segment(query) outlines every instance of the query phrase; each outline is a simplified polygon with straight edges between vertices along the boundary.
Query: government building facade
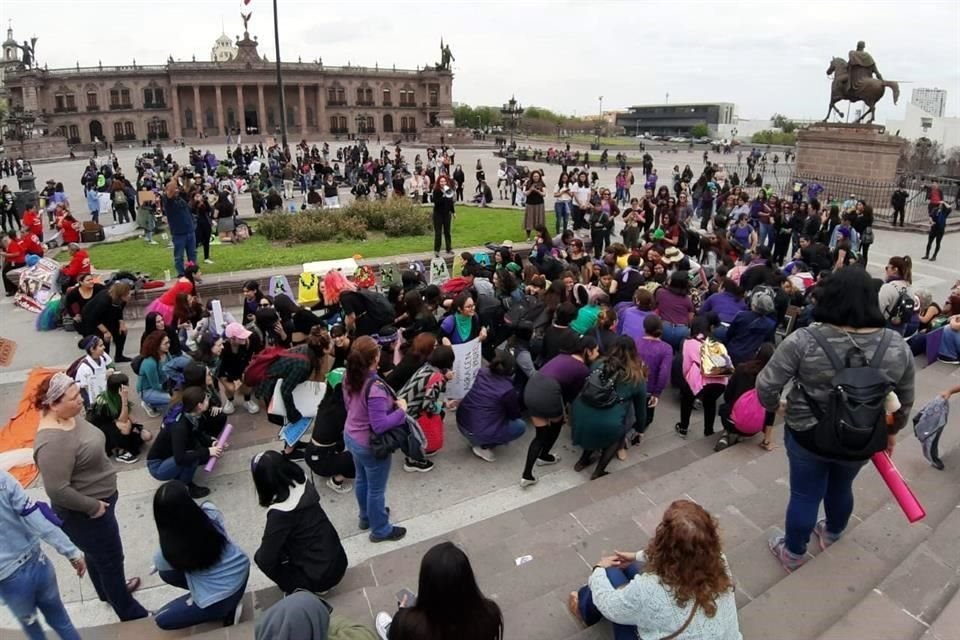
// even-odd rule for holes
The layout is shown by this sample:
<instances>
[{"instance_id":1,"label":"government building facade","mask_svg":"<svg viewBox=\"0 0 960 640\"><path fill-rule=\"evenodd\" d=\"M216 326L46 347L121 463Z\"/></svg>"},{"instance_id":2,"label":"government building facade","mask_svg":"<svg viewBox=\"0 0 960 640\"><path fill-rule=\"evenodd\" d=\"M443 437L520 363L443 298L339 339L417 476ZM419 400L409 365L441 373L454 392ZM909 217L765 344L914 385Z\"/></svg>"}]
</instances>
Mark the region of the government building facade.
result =
<instances>
[{"instance_id":1,"label":"government building facade","mask_svg":"<svg viewBox=\"0 0 960 640\"><path fill-rule=\"evenodd\" d=\"M124 65L49 69L23 64L13 32L9 28L0 62L3 91L11 108L38 116L36 128L65 137L69 145L147 140L222 138L239 134L258 137L280 133L280 103L275 64L259 54L257 40L246 33L234 43L225 34L218 38L211 52L211 61L168 61L161 65ZM410 70L374 67L329 67L318 61L282 63L283 87L288 135L291 141L379 136L385 140L410 139L452 124L452 71L436 65Z\"/></svg>"}]
</instances>

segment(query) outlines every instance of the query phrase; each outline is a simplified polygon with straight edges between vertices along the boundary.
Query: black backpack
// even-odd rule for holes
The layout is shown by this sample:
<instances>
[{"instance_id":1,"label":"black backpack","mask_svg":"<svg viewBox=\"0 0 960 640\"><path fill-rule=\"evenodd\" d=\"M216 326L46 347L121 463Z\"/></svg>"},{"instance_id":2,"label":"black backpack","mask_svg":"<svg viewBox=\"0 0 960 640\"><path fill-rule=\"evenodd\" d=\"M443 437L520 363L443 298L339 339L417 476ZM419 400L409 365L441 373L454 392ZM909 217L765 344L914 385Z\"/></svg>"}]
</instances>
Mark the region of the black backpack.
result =
<instances>
[{"instance_id":1,"label":"black backpack","mask_svg":"<svg viewBox=\"0 0 960 640\"><path fill-rule=\"evenodd\" d=\"M616 382L613 376L608 375L605 366L601 365L593 369L588 376L581 391L580 397L585 404L593 408L602 409L611 407L621 401L615 387Z\"/></svg>"},{"instance_id":2,"label":"black backpack","mask_svg":"<svg viewBox=\"0 0 960 640\"><path fill-rule=\"evenodd\" d=\"M366 310L365 313L376 326L381 327L393 324L395 319L395 310L387 297L381 293L367 289L359 289L357 293L361 296L365 303Z\"/></svg>"},{"instance_id":3,"label":"black backpack","mask_svg":"<svg viewBox=\"0 0 960 640\"><path fill-rule=\"evenodd\" d=\"M814 446L825 456L843 459L864 460L886 448L888 431L884 404L886 397L894 388L893 382L879 367L892 338L892 330L884 330L881 341L869 363L865 353L857 345L848 349L843 362L823 335L815 328L807 329L828 357L834 372L830 385L831 389L826 406L821 406L799 385L818 423L814 428Z\"/></svg>"},{"instance_id":4,"label":"black backpack","mask_svg":"<svg viewBox=\"0 0 960 640\"><path fill-rule=\"evenodd\" d=\"M906 325L911 319L916 311L917 304L915 298L909 294L907 288L896 287L898 292L898 298L888 312L889 318L894 325L901 326Z\"/></svg>"}]
</instances>

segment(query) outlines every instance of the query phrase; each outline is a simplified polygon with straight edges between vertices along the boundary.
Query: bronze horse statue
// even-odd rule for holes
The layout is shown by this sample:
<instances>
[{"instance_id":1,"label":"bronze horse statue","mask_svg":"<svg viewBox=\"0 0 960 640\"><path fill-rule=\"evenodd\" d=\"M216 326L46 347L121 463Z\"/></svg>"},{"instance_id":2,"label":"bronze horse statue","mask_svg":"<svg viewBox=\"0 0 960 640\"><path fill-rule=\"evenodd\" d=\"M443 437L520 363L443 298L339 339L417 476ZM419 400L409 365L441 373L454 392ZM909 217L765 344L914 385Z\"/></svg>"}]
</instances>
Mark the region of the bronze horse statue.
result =
<instances>
[{"instance_id":1,"label":"bronze horse statue","mask_svg":"<svg viewBox=\"0 0 960 640\"><path fill-rule=\"evenodd\" d=\"M862 122L870 115L869 123L873 123L875 115L875 106L884 96L886 88L890 88L896 105L899 98L899 84L894 81L883 81L871 77L860 80L857 88L848 90L847 80L849 71L847 61L835 56L826 71L827 76L833 75L831 97L825 122L829 119L830 115L835 112L841 117L845 116L836 106L837 101L846 100L853 102L861 101L866 104L867 108L855 122Z\"/></svg>"}]
</instances>

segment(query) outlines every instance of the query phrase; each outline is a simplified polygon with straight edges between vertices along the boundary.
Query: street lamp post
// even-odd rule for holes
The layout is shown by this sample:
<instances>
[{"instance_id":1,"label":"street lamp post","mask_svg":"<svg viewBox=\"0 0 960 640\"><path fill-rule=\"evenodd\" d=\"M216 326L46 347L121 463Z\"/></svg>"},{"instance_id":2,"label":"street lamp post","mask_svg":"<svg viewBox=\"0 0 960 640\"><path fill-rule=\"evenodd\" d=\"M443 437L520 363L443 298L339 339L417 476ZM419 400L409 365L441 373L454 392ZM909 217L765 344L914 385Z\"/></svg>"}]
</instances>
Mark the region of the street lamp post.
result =
<instances>
[{"instance_id":1,"label":"street lamp post","mask_svg":"<svg viewBox=\"0 0 960 640\"><path fill-rule=\"evenodd\" d=\"M284 151L288 151L288 144L285 100L281 68L280 46L279 41L278 18L277 0L273 0L274 33L275 37L275 54L277 83L279 98L280 114L281 136L282 147Z\"/></svg>"},{"instance_id":2,"label":"street lamp post","mask_svg":"<svg viewBox=\"0 0 960 640\"><path fill-rule=\"evenodd\" d=\"M507 164L512 166L516 164L515 141L515 133L524 110L521 105L517 102L513 95L510 100L502 106L501 111L510 130L510 144L507 151L506 158Z\"/></svg>"}]
</instances>

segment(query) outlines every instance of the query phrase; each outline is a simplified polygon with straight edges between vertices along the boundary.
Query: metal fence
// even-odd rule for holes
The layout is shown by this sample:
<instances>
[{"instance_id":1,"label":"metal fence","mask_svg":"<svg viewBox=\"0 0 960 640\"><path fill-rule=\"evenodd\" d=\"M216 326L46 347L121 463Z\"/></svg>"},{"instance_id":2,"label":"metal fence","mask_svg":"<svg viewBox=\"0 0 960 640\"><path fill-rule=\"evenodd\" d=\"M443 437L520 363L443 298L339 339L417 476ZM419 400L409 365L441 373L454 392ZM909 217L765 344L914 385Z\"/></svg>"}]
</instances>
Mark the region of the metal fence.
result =
<instances>
[{"instance_id":1,"label":"metal fence","mask_svg":"<svg viewBox=\"0 0 960 640\"><path fill-rule=\"evenodd\" d=\"M767 163L765 167L757 165L751 174L747 164L726 165L727 172L737 171L742 184L749 178L771 188L778 196L792 198L795 181L803 183L808 187L814 183L824 187L818 199L824 203L836 200L848 200L851 195L866 202L873 207L875 218L890 222L894 214L890 198L898 188L903 188L908 194L904 218L906 223L926 225L928 218L928 195L930 185L936 180L943 192L945 200L955 208L960 188L960 180L942 177L921 175L899 175L895 181L873 181L815 174L797 175L795 164ZM806 187L803 194L806 199Z\"/></svg>"}]
</instances>

